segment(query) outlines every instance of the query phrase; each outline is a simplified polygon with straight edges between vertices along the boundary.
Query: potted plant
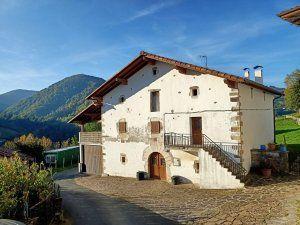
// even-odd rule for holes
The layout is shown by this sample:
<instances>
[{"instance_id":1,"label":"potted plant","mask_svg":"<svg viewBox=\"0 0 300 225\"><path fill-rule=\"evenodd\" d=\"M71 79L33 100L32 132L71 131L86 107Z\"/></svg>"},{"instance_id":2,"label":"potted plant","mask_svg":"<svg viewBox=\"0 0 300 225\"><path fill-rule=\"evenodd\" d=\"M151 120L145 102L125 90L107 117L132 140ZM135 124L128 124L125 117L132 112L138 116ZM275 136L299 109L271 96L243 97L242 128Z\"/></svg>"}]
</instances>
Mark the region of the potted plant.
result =
<instances>
[{"instance_id":1,"label":"potted plant","mask_svg":"<svg viewBox=\"0 0 300 225\"><path fill-rule=\"evenodd\" d=\"M271 162L269 158L263 158L260 164L262 175L267 178L270 178L272 173L272 167Z\"/></svg>"},{"instance_id":2,"label":"potted plant","mask_svg":"<svg viewBox=\"0 0 300 225\"><path fill-rule=\"evenodd\" d=\"M269 143L268 146L268 150L275 151L276 149L276 144L274 143Z\"/></svg>"}]
</instances>

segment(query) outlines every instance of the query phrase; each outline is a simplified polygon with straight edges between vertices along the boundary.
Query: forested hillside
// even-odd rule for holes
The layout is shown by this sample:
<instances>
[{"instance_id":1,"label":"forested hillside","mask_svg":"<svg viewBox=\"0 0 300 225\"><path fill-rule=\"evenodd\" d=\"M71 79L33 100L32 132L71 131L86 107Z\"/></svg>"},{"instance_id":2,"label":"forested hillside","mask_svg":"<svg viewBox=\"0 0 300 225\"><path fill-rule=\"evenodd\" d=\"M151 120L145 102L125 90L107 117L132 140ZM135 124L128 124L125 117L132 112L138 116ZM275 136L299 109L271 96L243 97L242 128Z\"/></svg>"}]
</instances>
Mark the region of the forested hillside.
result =
<instances>
[{"instance_id":1,"label":"forested hillside","mask_svg":"<svg viewBox=\"0 0 300 225\"><path fill-rule=\"evenodd\" d=\"M63 140L72 136L77 133L78 129L75 125L69 124L66 122L81 109L85 107L89 103L85 101L85 97L102 84L104 79L82 74L78 74L66 78L38 92L32 96L19 102L0 113L0 139L8 139L16 135L16 131L19 135L31 132L36 135L49 137L53 140Z\"/></svg>"},{"instance_id":2,"label":"forested hillside","mask_svg":"<svg viewBox=\"0 0 300 225\"><path fill-rule=\"evenodd\" d=\"M0 95L0 111L2 111L9 107L10 106L19 102L20 100L25 99L31 96L36 93L36 91L30 90L16 89L18 90L13 90L6 93Z\"/></svg>"}]
</instances>

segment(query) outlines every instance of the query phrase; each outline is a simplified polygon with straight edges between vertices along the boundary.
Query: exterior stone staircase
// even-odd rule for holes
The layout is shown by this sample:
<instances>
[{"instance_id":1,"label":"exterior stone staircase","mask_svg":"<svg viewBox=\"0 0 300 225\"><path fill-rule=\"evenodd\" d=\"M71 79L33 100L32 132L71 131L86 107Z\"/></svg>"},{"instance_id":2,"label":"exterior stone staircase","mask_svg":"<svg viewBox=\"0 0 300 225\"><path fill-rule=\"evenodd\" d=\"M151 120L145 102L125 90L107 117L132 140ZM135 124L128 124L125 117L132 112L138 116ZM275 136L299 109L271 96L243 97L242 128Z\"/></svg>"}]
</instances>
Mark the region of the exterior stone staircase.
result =
<instances>
[{"instance_id":1,"label":"exterior stone staircase","mask_svg":"<svg viewBox=\"0 0 300 225\"><path fill-rule=\"evenodd\" d=\"M246 177L247 171L241 164L240 162L234 154L230 153L223 148L222 145L218 144L213 141L206 135L202 133L202 140L200 144L199 143L195 144L193 143L191 135L187 134L167 133L164 136L164 140L165 146L170 147L181 147L187 149L194 149L190 151L197 151L200 149L202 149L212 156L215 160L219 162L221 166L227 169L233 175L242 182L244 181Z\"/></svg>"}]
</instances>

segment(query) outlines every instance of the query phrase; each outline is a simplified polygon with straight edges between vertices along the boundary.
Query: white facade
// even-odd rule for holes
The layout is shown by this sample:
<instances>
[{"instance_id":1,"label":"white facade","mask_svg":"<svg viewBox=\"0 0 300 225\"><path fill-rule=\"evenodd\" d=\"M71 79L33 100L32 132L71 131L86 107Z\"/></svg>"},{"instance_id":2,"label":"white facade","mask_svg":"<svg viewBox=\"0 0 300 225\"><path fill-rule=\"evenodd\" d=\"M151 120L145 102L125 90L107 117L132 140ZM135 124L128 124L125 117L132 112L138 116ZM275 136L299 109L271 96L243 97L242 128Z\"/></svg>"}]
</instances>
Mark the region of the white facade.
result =
<instances>
[{"instance_id":1,"label":"white facade","mask_svg":"<svg viewBox=\"0 0 300 225\"><path fill-rule=\"evenodd\" d=\"M164 143L164 133L172 132L182 134L191 134L191 117L202 117L202 132L215 142L238 144L242 145L243 166L249 171L251 161L250 156L250 149L269 142L273 141L273 100L274 96L254 88L251 99L250 87L246 85L239 85L234 90L225 83L223 78L207 74L200 74L191 70L187 70L187 74L182 74L170 64L157 61L155 65L147 65L141 69L128 79L127 84L117 86L103 97L102 116L101 120L102 130L103 169L105 174L129 177L135 177L137 171L144 171L148 172L149 164L148 160L151 153L158 152L165 158L167 180L170 180L172 176L177 175L204 188L239 188L244 185L208 153L200 149L197 155L179 148L165 148ZM150 91L159 91L160 112L150 112ZM162 126L159 134L151 134L150 121L160 121ZM127 134L119 134L118 123L125 120L127 124ZM198 96L191 96L191 88L198 88ZM153 67L158 67L158 75L152 74ZM121 155L126 156L126 163L122 162ZM195 168L195 163L199 162L199 172ZM125 97L125 101L121 103L119 101L121 96ZM235 96L237 100L231 99Z\"/></svg>"}]
</instances>

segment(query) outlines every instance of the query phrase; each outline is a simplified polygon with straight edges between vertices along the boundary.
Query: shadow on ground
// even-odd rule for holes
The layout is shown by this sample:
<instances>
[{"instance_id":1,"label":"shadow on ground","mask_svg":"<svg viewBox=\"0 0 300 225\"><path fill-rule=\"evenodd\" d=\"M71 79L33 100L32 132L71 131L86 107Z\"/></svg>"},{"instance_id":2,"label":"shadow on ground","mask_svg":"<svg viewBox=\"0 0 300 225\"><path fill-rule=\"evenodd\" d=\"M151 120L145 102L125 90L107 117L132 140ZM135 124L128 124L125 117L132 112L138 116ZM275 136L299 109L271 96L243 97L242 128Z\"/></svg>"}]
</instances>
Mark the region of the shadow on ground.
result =
<instances>
[{"instance_id":1,"label":"shadow on ground","mask_svg":"<svg viewBox=\"0 0 300 225\"><path fill-rule=\"evenodd\" d=\"M127 225L141 225L145 224L158 225L164 224L165 225L173 225L178 223L163 217L161 215L139 206L128 202L124 200L118 199L101 194L78 185L75 183L74 178L79 176L76 170L70 170L55 175L56 182L61 186L61 194L63 198L63 206L71 216L75 225L120 225L118 224Z\"/></svg>"}]
</instances>

